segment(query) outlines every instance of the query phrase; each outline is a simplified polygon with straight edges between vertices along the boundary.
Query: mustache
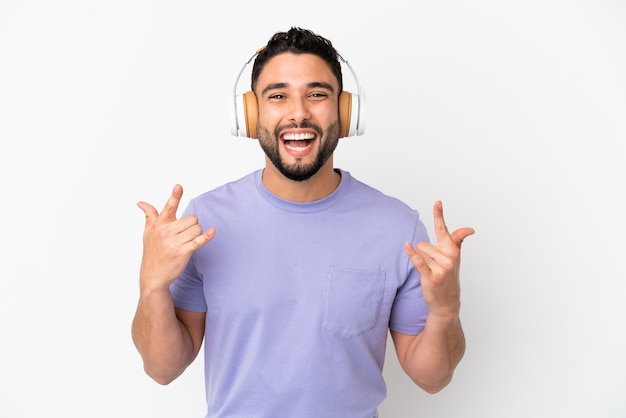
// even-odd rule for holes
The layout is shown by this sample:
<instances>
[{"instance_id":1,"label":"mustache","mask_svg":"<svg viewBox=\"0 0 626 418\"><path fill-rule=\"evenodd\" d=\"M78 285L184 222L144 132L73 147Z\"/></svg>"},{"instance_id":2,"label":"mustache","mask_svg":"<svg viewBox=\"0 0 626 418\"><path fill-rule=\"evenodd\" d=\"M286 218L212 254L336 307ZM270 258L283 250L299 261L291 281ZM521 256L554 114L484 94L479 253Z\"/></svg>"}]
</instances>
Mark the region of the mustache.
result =
<instances>
[{"instance_id":1,"label":"mustache","mask_svg":"<svg viewBox=\"0 0 626 418\"><path fill-rule=\"evenodd\" d=\"M275 136L278 138L283 130L288 129L311 129L315 131L320 137L323 135L323 129L318 125L314 124L310 122L305 121L299 124L294 123L280 126L275 129Z\"/></svg>"}]
</instances>

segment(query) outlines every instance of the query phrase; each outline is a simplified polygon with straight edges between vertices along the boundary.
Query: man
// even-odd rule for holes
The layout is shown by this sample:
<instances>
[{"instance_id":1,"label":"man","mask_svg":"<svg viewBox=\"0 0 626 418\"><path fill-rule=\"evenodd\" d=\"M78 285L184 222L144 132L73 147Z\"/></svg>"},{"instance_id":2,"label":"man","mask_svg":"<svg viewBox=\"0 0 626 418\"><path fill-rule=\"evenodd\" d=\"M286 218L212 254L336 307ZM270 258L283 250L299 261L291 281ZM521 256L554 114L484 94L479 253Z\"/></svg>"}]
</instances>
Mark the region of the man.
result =
<instances>
[{"instance_id":1,"label":"man","mask_svg":"<svg viewBox=\"0 0 626 418\"><path fill-rule=\"evenodd\" d=\"M179 376L196 357L204 340L207 417L311 417L374 418L386 392L382 371L387 335L390 331L402 367L418 386L433 394L447 385L464 353L465 341L459 317L460 303L459 267L461 242L475 231L464 228L448 233L439 201L433 208L437 242L432 245L416 212L401 202L357 181L347 172L333 167L333 153L340 135L339 104L342 82L337 53L329 41L307 30L294 28L274 35L256 59L251 79L258 107L257 135L266 156L265 168L192 199L182 218L175 218L183 190L177 184L161 213L145 201L138 204L145 214L144 249L140 274L140 296L132 330L134 341L143 359L145 370L156 381L165 385Z\"/></svg>"}]
</instances>

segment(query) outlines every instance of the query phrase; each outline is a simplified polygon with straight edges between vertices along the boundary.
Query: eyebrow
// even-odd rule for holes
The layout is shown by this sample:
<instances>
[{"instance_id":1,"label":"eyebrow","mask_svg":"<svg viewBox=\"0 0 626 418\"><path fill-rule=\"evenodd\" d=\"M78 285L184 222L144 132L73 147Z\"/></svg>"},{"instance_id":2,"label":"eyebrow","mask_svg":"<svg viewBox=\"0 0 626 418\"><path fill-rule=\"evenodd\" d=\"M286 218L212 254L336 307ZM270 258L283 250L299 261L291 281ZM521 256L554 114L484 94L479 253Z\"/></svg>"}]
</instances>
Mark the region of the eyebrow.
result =
<instances>
[{"instance_id":1,"label":"eyebrow","mask_svg":"<svg viewBox=\"0 0 626 418\"><path fill-rule=\"evenodd\" d=\"M309 88L320 88L328 90L332 93L336 92L331 84L324 82L312 82L306 85ZM270 84L263 89L260 96L264 96L268 91L279 89L282 89L288 87L288 83L276 83Z\"/></svg>"}]
</instances>

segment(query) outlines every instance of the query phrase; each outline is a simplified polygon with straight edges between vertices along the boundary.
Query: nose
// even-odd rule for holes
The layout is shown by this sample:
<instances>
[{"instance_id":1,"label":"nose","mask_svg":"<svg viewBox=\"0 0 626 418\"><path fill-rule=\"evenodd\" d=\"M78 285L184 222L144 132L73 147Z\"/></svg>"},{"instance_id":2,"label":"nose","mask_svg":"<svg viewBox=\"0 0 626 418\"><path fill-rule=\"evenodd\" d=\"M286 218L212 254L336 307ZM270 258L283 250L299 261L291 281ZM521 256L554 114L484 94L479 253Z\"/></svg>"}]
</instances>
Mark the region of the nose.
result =
<instances>
[{"instance_id":1,"label":"nose","mask_svg":"<svg viewBox=\"0 0 626 418\"><path fill-rule=\"evenodd\" d=\"M296 96L291 98L289 105L288 115L287 116L289 120L297 125L299 125L310 118L309 104L308 103L306 97Z\"/></svg>"}]
</instances>

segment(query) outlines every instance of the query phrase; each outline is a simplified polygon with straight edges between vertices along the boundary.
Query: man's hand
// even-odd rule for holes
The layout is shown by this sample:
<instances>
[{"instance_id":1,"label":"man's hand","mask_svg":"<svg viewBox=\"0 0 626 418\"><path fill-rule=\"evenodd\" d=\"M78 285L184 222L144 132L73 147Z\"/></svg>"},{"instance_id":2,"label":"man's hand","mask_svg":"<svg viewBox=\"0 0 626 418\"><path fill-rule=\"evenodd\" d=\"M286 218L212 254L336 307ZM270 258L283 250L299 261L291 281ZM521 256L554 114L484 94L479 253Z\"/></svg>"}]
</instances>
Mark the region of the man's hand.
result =
<instances>
[{"instance_id":1,"label":"man's hand","mask_svg":"<svg viewBox=\"0 0 626 418\"><path fill-rule=\"evenodd\" d=\"M420 273L423 296L430 309L431 314L443 317L458 316L460 308L460 283L459 278L461 245L464 239L475 232L472 228L461 228L449 233L444 220L441 201L436 201L433 210L434 222L437 241L435 245L424 242L418 243L415 248L409 243L405 244L405 250L416 269Z\"/></svg>"},{"instance_id":2,"label":"man's hand","mask_svg":"<svg viewBox=\"0 0 626 418\"><path fill-rule=\"evenodd\" d=\"M165 289L181 274L194 251L203 246L215 236L215 230L211 228L203 232L196 217L192 215L176 220L176 215L183 191L182 186L176 184L160 215L153 206L145 202L138 202L139 208L143 210L146 218L143 240L143 254L140 273L140 286L143 290L154 289Z\"/></svg>"}]
</instances>

